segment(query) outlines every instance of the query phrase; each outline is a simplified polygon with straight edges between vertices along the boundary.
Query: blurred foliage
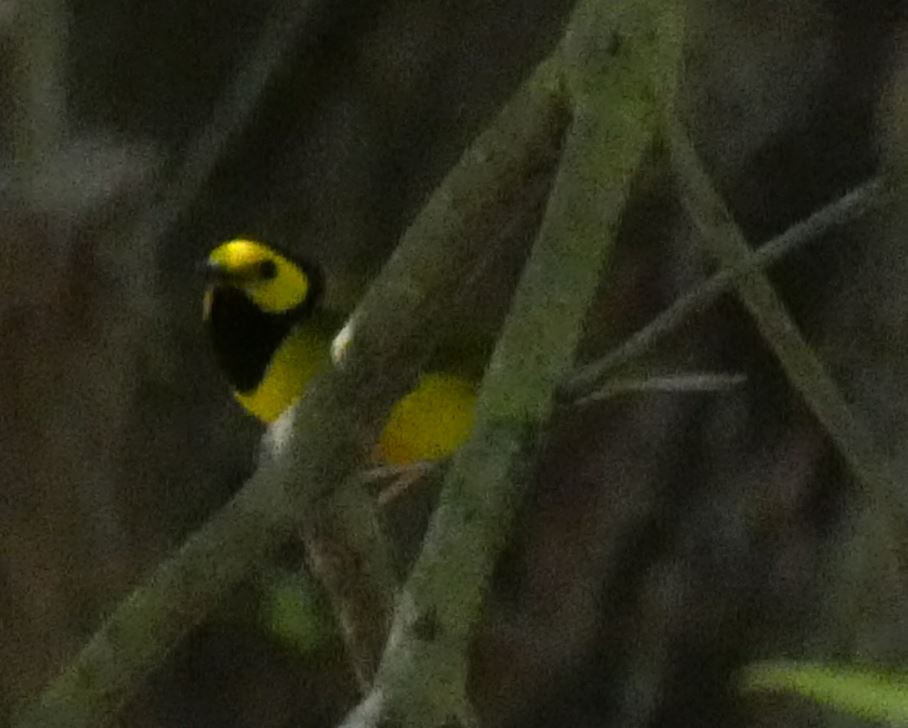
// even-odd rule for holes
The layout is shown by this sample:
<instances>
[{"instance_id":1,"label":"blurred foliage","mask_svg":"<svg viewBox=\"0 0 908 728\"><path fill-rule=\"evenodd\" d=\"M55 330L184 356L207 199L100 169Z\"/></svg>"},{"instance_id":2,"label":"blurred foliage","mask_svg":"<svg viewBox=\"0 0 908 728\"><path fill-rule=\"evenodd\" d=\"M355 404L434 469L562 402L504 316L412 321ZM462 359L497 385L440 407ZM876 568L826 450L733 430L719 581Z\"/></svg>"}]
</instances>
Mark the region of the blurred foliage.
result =
<instances>
[{"instance_id":1,"label":"blurred foliage","mask_svg":"<svg viewBox=\"0 0 908 728\"><path fill-rule=\"evenodd\" d=\"M865 667L789 661L753 663L744 670L741 677L741 689L746 692L760 693L773 692L797 695L810 699L821 705L897 728L908 723L908 673L887 672Z\"/></svg>"},{"instance_id":2,"label":"blurred foliage","mask_svg":"<svg viewBox=\"0 0 908 728\"><path fill-rule=\"evenodd\" d=\"M329 607L324 597L316 588L311 579L304 578L299 572L283 571L272 569L259 576L259 618L262 625L281 642L305 655L325 644L328 640L337 638Z\"/></svg>"}]
</instances>

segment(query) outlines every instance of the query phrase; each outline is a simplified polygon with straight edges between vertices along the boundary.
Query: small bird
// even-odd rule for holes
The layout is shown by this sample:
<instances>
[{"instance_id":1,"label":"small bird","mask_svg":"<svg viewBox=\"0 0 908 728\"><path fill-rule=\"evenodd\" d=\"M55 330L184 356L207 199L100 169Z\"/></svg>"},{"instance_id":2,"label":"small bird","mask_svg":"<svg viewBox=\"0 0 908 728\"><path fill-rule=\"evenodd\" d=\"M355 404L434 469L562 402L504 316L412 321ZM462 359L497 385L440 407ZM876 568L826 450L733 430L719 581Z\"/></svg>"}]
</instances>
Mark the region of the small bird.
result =
<instances>
[{"instance_id":1,"label":"small bird","mask_svg":"<svg viewBox=\"0 0 908 728\"><path fill-rule=\"evenodd\" d=\"M218 364L225 373L237 400L247 411L265 423L271 423L302 396L310 380L331 363L331 344L341 327L342 319L321 307L325 281L319 266L253 240L236 239L218 245L203 264L207 280L203 302L203 318L208 328ZM476 393L472 381L447 371L424 374L415 387L392 407L374 452L377 460L390 465L404 465L420 461L442 459L452 454L466 439L472 427Z\"/></svg>"}]
</instances>

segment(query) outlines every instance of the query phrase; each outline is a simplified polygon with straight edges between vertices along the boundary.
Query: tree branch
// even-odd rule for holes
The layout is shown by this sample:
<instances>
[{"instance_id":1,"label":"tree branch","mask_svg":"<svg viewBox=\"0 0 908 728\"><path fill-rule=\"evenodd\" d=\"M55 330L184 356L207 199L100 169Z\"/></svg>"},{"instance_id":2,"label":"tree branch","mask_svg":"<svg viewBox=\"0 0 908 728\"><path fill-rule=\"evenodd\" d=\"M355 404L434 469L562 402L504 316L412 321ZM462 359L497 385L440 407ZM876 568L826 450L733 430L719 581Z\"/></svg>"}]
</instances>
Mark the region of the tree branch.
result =
<instances>
[{"instance_id":1,"label":"tree branch","mask_svg":"<svg viewBox=\"0 0 908 728\"><path fill-rule=\"evenodd\" d=\"M319 505L318 512L307 519L304 537L309 565L330 598L333 613L339 627L353 670L362 693L368 690L375 674L388 631L398 583L389 545L381 529L376 511L376 504L364 489L361 476L355 476L339 489L334 497Z\"/></svg>"},{"instance_id":2,"label":"tree branch","mask_svg":"<svg viewBox=\"0 0 908 728\"><path fill-rule=\"evenodd\" d=\"M732 265L722 269L693 290L680 296L671 306L601 359L577 369L561 389L560 399L582 405L593 400L592 391L603 384L609 375L644 354L673 333L693 317L706 310L722 295L730 290L745 276L768 268L792 252L818 239L824 234L848 224L893 201L894 195L884 179L877 177L866 182L837 200L825 206L754 251L750 249Z\"/></svg>"},{"instance_id":3,"label":"tree branch","mask_svg":"<svg viewBox=\"0 0 908 728\"><path fill-rule=\"evenodd\" d=\"M697 393L727 391L739 386L747 381L747 376L743 374L735 374L704 372L684 373L642 376L636 377L611 377L599 388L577 403L582 404L588 401L600 401L628 394L653 392L676 393Z\"/></svg>"},{"instance_id":4,"label":"tree branch","mask_svg":"<svg viewBox=\"0 0 908 728\"><path fill-rule=\"evenodd\" d=\"M160 665L177 641L194 626L300 522L300 513L310 520L318 515L317 501L328 495L356 469L365 443L377 440L383 416L392 401L412 383L421 347L444 316L445 300L457 289L495 230L497 216L522 200L523 188L550 169L566 123L551 64L542 65L518 92L444 180L404 236L398 249L353 316L357 324L342 367L324 374L288 418L288 437L275 439L254 475L228 504L187 540L179 552L123 601L73 661L16 723L19 728L78 727L98 726L110 721L150 670Z\"/></svg>"},{"instance_id":5,"label":"tree branch","mask_svg":"<svg viewBox=\"0 0 908 728\"><path fill-rule=\"evenodd\" d=\"M0 36L7 32L14 36L15 56L7 71L15 78L12 142L13 157L21 168L25 182L30 185L29 192L34 193L34 177L47 160L60 150L68 132L68 115L66 91L69 10L64 0L33 0L19 3L11 11L10 28L0 30Z\"/></svg>"},{"instance_id":6,"label":"tree branch","mask_svg":"<svg viewBox=\"0 0 908 728\"><path fill-rule=\"evenodd\" d=\"M890 528L888 544L900 544L904 540L897 537L908 520L908 508L903 489L888 460L877 449L869 432L854 415L848 403L820 360L805 341L765 274L755 273L737 280L737 292L791 383L826 430L867 496L878 504L884 504L885 522ZM671 147L673 164L684 188L684 199L689 213L702 235L707 248L724 267L739 267L750 258L751 248L724 201L714 187L680 121L674 118L671 130ZM899 547L900 555L905 556L904 547Z\"/></svg>"},{"instance_id":7,"label":"tree branch","mask_svg":"<svg viewBox=\"0 0 908 728\"><path fill-rule=\"evenodd\" d=\"M344 723L347 728L387 725L427 728L474 724L475 718L466 693L469 645L482 610L485 590L527 483L536 436L552 410L555 387L571 366L584 315L599 283L599 270L612 247L630 182L657 128L666 79L674 74L679 33L671 3L653 0L621 5L585 0L575 12L562 51L574 115L547 212L481 387L473 434L453 460L420 555L399 598L389 641L372 692Z\"/></svg>"}]
</instances>

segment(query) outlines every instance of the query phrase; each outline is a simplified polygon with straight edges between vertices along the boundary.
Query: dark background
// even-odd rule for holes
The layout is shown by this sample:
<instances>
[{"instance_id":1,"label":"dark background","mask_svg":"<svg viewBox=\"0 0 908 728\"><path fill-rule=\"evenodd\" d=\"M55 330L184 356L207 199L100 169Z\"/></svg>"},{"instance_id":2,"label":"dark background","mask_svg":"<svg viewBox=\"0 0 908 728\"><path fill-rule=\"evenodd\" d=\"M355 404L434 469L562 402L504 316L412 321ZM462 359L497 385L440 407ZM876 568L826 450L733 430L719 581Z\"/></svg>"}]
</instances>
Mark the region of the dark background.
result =
<instances>
[{"instance_id":1,"label":"dark background","mask_svg":"<svg viewBox=\"0 0 908 728\"><path fill-rule=\"evenodd\" d=\"M65 664L119 599L235 491L252 466L260 429L231 402L202 335L196 262L217 242L243 233L279 243L319 260L328 271L330 303L347 310L443 174L560 36L571 5L539 0L308 3L205 1L0 3L0 239L0 716L10 716ZM724 394L647 394L559 414L550 427L533 488L498 574L474 657L474 698L487 726L739 726L848 723L790 700L742 700L733 690L734 669L766 656L852 657L902 665L908 640L899 573L869 535L879 530L840 457L779 370L744 311L729 297L688 324L655 358L665 366L744 371L748 384ZM905 3L828 0L690 0L681 104L702 155L751 241L760 243L883 168L899 176L908 155ZM901 200L785 260L771 274L791 311L900 475L906 474L908 260L904 253L905 217ZM257 599L243 586L227 615L214 615L182 644L123 715L123 726L328 726L354 703L355 688L336 638L302 654L242 615ZM626 211L620 242L588 321L581 357L590 361L642 325L711 270L682 212L664 154L654 150ZM527 228L494 251L458 320L491 336L534 230ZM236 77L272 54L281 59L257 101ZM271 42L259 43L267 17L273 17Z\"/></svg>"}]
</instances>

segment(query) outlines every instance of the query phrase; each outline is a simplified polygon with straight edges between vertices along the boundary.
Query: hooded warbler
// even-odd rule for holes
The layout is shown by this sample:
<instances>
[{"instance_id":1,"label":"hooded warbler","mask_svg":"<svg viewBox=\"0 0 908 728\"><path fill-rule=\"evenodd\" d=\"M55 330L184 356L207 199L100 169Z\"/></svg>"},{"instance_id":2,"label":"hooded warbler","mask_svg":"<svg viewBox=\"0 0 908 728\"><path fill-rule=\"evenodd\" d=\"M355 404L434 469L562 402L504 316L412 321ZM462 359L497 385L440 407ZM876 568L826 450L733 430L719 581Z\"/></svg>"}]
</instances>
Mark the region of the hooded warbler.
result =
<instances>
[{"instance_id":1,"label":"hooded warbler","mask_svg":"<svg viewBox=\"0 0 908 728\"><path fill-rule=\"evenodd\" d=\"M204 262L207 280L204 296L203 317L211 336L216 360L225 373L237 400L248 412L267 424L275 420L302 395L311 378L331 363L331 342L343 322L321 306L324 282L320 267L254 240L238 239L218 245ZM376 459L389 464L405 464L423 460L436 460L451 455L463 442L471 430L475 392L472 382L455 374L435 372L423 375L415 387L392 407L375 450Z\"/></svg>"}]
</instances>

